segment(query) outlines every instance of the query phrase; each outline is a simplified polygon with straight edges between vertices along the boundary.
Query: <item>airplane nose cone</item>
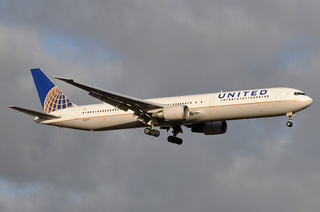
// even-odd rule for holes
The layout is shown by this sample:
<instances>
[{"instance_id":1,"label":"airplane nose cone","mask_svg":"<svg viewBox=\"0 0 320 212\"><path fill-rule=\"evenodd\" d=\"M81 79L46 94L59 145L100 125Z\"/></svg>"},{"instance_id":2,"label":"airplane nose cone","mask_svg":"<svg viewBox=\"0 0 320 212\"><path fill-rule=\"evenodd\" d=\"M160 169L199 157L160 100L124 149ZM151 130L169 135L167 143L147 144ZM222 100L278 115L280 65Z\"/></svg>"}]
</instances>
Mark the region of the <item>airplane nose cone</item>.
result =
<instances>
[{"instance_id":1,"label":"airplane nose cone","mask_svg":"<svg viewBox=\"0 0 320 212\"><path fill-rule=\"evenodd\" d=\"M307 105L308 106L309 106L313 103L313 99L309 97L308 97L305 102Z\"/></svg>"}]
</instances>

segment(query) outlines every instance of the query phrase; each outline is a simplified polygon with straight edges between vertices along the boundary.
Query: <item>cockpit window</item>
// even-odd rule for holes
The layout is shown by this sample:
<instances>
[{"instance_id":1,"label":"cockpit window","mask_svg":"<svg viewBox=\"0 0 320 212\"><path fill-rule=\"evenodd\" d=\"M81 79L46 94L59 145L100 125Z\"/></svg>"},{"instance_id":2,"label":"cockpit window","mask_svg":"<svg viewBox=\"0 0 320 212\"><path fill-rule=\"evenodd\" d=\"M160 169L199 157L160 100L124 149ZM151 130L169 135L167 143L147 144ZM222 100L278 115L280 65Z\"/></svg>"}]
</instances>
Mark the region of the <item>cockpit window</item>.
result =
<instances>
[{"instance_id":1,"label":"cockpit window","mask_svg":"<svg viewBox=\"0 0 320 212\"><path fill-rule=\"evenodd\" d=\"M305 93L301 92L294 92L294 95L307 95Z\"/></svg>"}]
</instances>

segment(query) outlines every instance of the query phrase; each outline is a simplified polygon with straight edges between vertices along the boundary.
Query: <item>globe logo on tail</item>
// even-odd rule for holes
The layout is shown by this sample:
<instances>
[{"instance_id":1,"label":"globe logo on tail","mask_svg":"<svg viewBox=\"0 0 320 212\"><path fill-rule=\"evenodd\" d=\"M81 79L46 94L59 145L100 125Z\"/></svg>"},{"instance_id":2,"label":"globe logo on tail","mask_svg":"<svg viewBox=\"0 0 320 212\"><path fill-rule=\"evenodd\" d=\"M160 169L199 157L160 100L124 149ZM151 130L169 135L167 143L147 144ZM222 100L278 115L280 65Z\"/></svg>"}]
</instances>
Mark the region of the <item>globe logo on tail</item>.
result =
<instances>
[{"instance_id":1,"label":"globe logo on tail","mask_svg":"<svg viewBox=\"0 0 320 212\"><path fill-rule=\"evenodd\" d=\"M49 91L45 99L44 104L44 111L45 113L49 113L57 110L75 106L60 90L57 86L55 86Z\"/></svg>"}]
</instances>

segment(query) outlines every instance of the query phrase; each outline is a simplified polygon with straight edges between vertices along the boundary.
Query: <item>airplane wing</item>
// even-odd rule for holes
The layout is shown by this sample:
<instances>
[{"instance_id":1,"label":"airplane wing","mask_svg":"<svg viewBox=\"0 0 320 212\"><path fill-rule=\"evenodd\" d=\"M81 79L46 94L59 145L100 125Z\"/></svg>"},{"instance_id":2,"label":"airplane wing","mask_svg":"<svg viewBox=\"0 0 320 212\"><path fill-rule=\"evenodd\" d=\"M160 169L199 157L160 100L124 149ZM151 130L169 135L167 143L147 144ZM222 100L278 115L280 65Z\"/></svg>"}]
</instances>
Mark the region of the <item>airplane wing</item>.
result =
<instances>
[{"instance_id":1,"label":"airplane wing","mask_svg":"<svg viewBox=\"0 0 320 212\"><path fill-rule=\"evenodd\" d=\"M160 109L164 107L164 105L152 102L147 101L132 97L106 90L95 87L78 82L74 81L73 79L53 76L52 77L63 81L82 89L88 91L90 95L98 99L125 111L129 110L129 109L133 111L138 115L142 113L146 113L148 111L156 109Z\"/></svg>"},{"instance_id":2,"label":"airplane wing","mask_svg":"<svg viewBox=\"0 0 320 212\"><path fill-rule=\"evenodd\" d=\"M45 119L53 119L60 118L60 116L56 116L51 114L35 111L28 109L23 108L15 106L8 106L8 107L23 113L33 116Z\"/></svg>"}]
</instances>

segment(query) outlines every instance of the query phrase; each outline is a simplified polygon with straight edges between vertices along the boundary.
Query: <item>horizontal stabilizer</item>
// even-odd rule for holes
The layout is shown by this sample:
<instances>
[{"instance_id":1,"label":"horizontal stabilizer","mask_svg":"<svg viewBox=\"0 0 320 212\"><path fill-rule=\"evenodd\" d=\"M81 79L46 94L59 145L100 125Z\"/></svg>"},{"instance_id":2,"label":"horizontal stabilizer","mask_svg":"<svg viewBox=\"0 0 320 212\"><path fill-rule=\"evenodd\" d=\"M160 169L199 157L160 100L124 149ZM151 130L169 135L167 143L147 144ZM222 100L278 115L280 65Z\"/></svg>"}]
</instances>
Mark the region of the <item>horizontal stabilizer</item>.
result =
<instances>
[{"instance_id":1,"label":"horizontal stabilizer","mask_svg":"<svg viewBox=\"0 0 320 212\"><path fill-rule=\"evenodd\" d=\"M8 107L23 113L33 116L45 119L55 119L60 118L60 116L56 116L51 114L35 111L19 107L15 106L8 106Z\"/></svg>"}]
</instances>

